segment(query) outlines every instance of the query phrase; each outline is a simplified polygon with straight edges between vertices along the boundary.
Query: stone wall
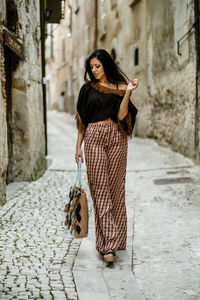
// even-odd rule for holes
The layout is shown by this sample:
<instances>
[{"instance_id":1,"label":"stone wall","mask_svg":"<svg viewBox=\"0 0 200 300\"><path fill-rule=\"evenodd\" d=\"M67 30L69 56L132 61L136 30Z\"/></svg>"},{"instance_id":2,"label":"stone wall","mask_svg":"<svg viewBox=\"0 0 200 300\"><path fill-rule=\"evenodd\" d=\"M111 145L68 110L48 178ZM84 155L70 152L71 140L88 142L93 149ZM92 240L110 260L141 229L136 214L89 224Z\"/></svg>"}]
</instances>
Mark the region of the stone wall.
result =
<instances>
[{"instance_id":1,"label":"stone wall","mask_svg":"<svg viewBox=\"0 0 200 300\"><path fill-rule=\"evenodd\" d=\"M181 55L178 55L177 42L188 30L194 21L194 14L193 1L186 0L181 3L177 0L162 3L157 1L148 1L148 10L150 17L148 25L148 55L148 60L151 61L148 68L148 80L149 94L151 105L151 123L146 133L140 132L141 135L148 135L158 140L158 142L164 145L171 145L173 149L195 159L195 149L194 145L195 137L195 104L195 56L194 33L187 36L180 44L180 51Z\"/></svg>"},{"instance_id":2,"label":"stone wall","mask_svg":"<svg viewBox=\"0 0 200 300\"><path fill-rule=\"evenodd\" d=\"M5 191L5 176L8 166L12 171L10 177L9 182L16 181L25 181L34 180L43 173L46 167L43 110L41 79L41 57L36 54L40 45L38 41L38 34L40 22L39 17L39 1L28 0L30 1L10 1L12 6L16 7L18 17L17 28L15 33L24 46L24 55L25 59L23 60L18 57L7 48L2 46L3 52L10 62L10 73L11 83L6 82L8 94L5 99L0 98L1 103L0 118L1 125L0 141L4 146L0 148L0 159L3 170L4 178L0 185L0 190ZM6 9L1 14L1 28L8 26L8 21L6 17ZM12 142L9 147L13 151L6 150L7 140L6 131L12 135ZM12 108L10 114L10 125L6 121L6 100L7 102L7 112L10 104ZM1 197L5 200L5 192L0 192ZM1 85L3 81L2 71L1 73ZM7 1L3 1L5 7ZM8 64L4 68L8 70Z\"/></svg>"},{"instance_id":3,"label":"stone wall","mask_svg":"<svg viewBox=\"0 0 200 300\"><path fill-rule=\"evenodd\" d=\"M0 79L1 77L0 84L0 163L0 205L4 204L6 201L6 175L8 158L7 151L7 134L6 113L6 103L5 82L5 78L4 61L3 40L3 34L1 30L0 33L0 61L1 65L0 70Z\"/></svg>"}]
</instances>

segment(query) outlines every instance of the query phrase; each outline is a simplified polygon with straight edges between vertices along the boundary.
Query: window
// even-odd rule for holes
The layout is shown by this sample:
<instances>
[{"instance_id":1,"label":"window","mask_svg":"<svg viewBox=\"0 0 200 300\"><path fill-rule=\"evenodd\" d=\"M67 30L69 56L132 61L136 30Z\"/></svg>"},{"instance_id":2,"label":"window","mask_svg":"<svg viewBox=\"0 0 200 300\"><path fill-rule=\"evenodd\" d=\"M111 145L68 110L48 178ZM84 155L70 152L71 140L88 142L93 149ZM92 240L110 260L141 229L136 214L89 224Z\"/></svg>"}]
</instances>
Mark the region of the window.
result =
<instances>
[{"instance_id":1,"label":"window","mask_svg":"<svg viewBox=\"0 0 200 300\"><path fill-rule=\"evenodd\" d=\"M54 56L54 41L52 31L53 33L53 24L50 24L50 31L51 29L50 34L50 57L53 58Z\"/></svg>"},{"instance_id":2,"label":"window","mask_svg":"<svg viewBox=\"0 0 200 300\"><path fill-rule=\"evenodd\" d=\"M101 0L101 37L103 37L106 33L106 11L105 4L105 0Z\"/></svg>"},{"instance_id":3,"label":"window","mask_svg":"<svg viewBox=\"0 0 200 300\"><path fill-rule=\"evenodd\" d=\"M182 3L177 2L174 8L174 47L175 55L177 58L178 63L180 66L185 64L187 61L187 64L190 56L189 53L189 39L187 35L185 36L185 35L188 31L191 25L190 20L190 11L188 6L184 5L182 5ZM186 38L182 38L184 35L185 37ZM181 41L178 43L176 42Z\"/></svg>"},{"instance_id":4,"label":"window","mask_svg":"<svg viewBox=\"0 0 200 300\"><path fill-rule=\"evenodd\" d=\"M116 62L116 52L114 48L111 50L111 55L112 59Z\"/></svg>"},{"instance_id":5,"label":"window","mask_svg":"<svg viewBox=\"0 0 200 300\"><path fill-rule=\"evenodd\" d=\"M72 16L71 9L72 8L68 7L67 14L67 25L68 31L67 36L70 37L71 37L72 25Z\"/></svg>"},{"instance_id":6,"label":"window","mask_svg":"<svg viewBox=\"0 0 200 300\"><path fill-rule=\"evenodd\" d=\"M89 55L90 47L90 26L88 25L86 25L85 30L85 51L87 57Z\"/></svg>"},{"instance_id":7,"label":"window","mask_svg":"<svg viewBox=\"0 0 200 300\"><path fill-rule=\"evenodd\" d=\"M7 20L7 28L11 31L15 33L17 33L18 14L16 5L13 0L9 1L5 1L6 3Z\"/></svg>"},{"instance_id":8,"label":"window","mask_svg":"<svg viewBox=\"0 0 200 300\"><path fill-rule=\"evenodd\" d=\"M140 42L139 40L134 43L130 45L129 50L129 68L130 72L134 72L136 74L141 71L140 58Z\"/></svg>"},{"instance_id":9,"label":"window","mask_svg":"<svg viewBox=\"0 0 200 300\"><path fill-rule=\"evenodd\" d=\"M46 55L46 59L53 59L54 57L54 37L53 33L54 29L54 24L47 24L47 30L46 28L47 32L46 43L46 49L45 51ZM38 29L36 32L37 38L36 36L37 44L39 44L39 38ZM37 50L38 52L38 56L40 56L40 54L39 45Z\"/></svg>"},{"instance_id":10,"label":"window","mask_svg":"<svg viewBox=\"0 0 200 300\"><path fill-rule=\"evenodd\" d=\"M134 64L135 66L139 65L139 48L137 48L135 49L134 58Z\"/></svg>"},{"instance_id":11,"label":"window","mask_svg":"<svg viewBox=\"0 0 200 300\"><path fill-rule=\"evenodd\" d=\"M129 6L132 7L138 3L140 1L138 0L129 0Z\"/></svg>"},{"instance_id":12,"label":"window","mask_svg":"<svg viewBox=\"0 0 200 300\"><path fill-rule=\"evenodd\" d=\"M79 10L79 0L75 0L75 13L77 14Z\"/></svg>"},{"instance_id":13,"label":"window","mask_svg":"<svg viewBox=\"0 0 200 300\"><path fill-rule=\"evenodd\" d=\"M66 40L64 36L62 39L62 63L65 63L66 59L65 52L65 46Z\"/></svg>"},{"instance_id":14,"label":"window","mask_svg":"<svg viewBox=\"0 0 200 300\"><path fill-rule=\"evenodd\" d=\"M65 0L61 0L61 19L64 19L65 17Z\"/></svg>"},{"instance_id":15,"label":"window","mask_svg":"<svg viewBox=\"0 0 200 300\"><path fill-rule=\"evenodd\" d=\"M111 0L111 8L113 9L117 4L117 0Z\"/></svg>"}]
</instances>

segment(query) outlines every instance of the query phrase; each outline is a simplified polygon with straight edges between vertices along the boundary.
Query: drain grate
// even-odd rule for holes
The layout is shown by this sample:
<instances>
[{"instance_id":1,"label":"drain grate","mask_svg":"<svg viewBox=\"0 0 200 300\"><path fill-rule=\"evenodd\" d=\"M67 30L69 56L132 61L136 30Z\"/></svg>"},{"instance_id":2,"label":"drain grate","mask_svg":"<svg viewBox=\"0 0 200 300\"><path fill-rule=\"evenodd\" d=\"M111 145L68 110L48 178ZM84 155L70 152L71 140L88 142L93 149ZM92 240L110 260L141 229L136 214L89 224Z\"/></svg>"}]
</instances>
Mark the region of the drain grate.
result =
<instances>
[{"instance_id":1,"label":"drain grate","mask_svg":"<svg viewBox=\"0 0 200 300\"><path fill-rule=\"evenodd\" d=\"M190 177L178 177L174 178L168 178L156 179L154 180L154 184L158 185L173 184L177 184L190 183L192 182L192 178Z\"/></svg>"},{"instance_id":2,"label":"drain grate","mask_svg":"<svg viewBox=\"0 0 200 300\"><path fill-rule=\"evenodd\" d=\"M165 173L169 174L173 175L171 174L177 174L183 172L183 170L179 170L175 171L168 171ZM189 173L189 171L185 170L184 169L184 173Z\"/></svg>"}]
</instances>

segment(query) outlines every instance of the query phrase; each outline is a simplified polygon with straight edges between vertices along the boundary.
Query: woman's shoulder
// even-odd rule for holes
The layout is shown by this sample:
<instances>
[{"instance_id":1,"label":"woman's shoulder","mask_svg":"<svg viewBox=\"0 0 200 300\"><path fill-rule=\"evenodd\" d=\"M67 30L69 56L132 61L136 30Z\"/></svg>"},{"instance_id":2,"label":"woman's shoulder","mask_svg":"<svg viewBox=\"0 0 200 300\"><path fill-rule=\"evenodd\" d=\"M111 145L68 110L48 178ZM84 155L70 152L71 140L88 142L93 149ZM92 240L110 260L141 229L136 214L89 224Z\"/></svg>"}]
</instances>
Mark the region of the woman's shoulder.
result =
<instances>
[{"instance_id":1,"label":"woman's shoulder","mask_svg":"<svg viewBox=\"0 0 200 300\"><path fill-rule=\"evenodd\" d=\"M123 82L118 82L118 89L121 90L125 91L127 87L127 84Z\"/></svg>"},{"instance_id":2,"label":"woman's shoulder","mask_svg":"<svg viewBox=\"0 0 200 300\"><path fill-rule=\"evenodd\" d=\"M90 86L89 82L85 82L87 83L83 83L80 88L80 91L79 89L80 94L82 94L86 92L87 92L87 91Z\"/></svg>"},{"instance_id":3,"label":"woman's shoulder","mask_svg":"<svg viewBox=\"0 0 200 300\"><path fill-rule=\"evenodd\" d=\"M88 83L86 82L82 84L80 88L81 89L83 89L87 87L88 85Z\"/></svg>"}]
</instances>

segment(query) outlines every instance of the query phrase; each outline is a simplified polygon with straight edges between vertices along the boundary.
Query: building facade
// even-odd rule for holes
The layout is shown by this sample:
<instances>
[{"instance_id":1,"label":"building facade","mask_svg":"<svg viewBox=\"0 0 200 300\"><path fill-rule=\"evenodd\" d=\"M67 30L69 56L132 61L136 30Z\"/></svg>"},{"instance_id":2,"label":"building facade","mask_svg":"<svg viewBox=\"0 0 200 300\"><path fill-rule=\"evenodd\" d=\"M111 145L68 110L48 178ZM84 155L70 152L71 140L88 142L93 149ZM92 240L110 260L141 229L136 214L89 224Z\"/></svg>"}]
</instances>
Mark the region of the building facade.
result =
<instances>
[{"instance_id":1,"label":"building facade","mask_svg":"<svg viewBox=\"0 0 200 300\"><path fill-rule=\"evenodd\" d=\"M6 184L16 181L27 181L34 180L40 176L45 170L46 166L45 151L45 138L43 106L42 83L40 48L40 10L39 1L28 1L2 0L0 11L0 58L1 62L0 75L0 173L0 205L6 203Z\"/></svg>"},{"instance_id":2,"label":"building facade","mask_svg":"<svg viewBox=\"0 0 200 300\"><path fill-rule=\"evenodd\" d=\"M95 1L79 1L67 0L65 8L65 16L59 25L55 25L49 24L48 27L46 45L46 62L47 84L47 104L48 109L55 109L72 113L73 114L76 109L76 100L80 85L83 81L84 63L86 58L89 53L95 46L95 40L96 40L94 32L96 19L94 17L95 5Z\"/></svg>"},{"instance_id":3,"label":"building facade","mask_svg":"<svg viewBox=\"0 0 200 300\"><path fill-rule=\"evenodd\" d=\"M66 9L68 12L65 16L71 34L66 37L67 66L66 71L68 97L66 107L70 104L71 109L66 111L75 112L78 90L83 83L84 63L90 52L96 48L103 48L107 50L130 79L137 77L140 81L138 89L133 94L132 99L139 110L135 132L137 136L154 138L162 145L167 146L199 162L200 160L199 129L199 57L200 53L199 30L199 0L186 0L182 1L176 0L163 1L157 0L99 0L91 1L87 0L72 1L68 0Z\"/></svg>"},{"instance_id":4,"label":"building facade","mask_svg":"<svg viewBox=\"0 0 200 300\"><path fill-rule=\"evenodd\" d=\"M110 1L102 0L98 18L100 40L97 46L107 49L115 54L116 59L120 64L130 78L138 77L140 81L139 88L133 97L139 110L137 122L136 132L138 136L154 138L162 145L171 146L173 149L199 161L200 150L198 139L199 131L196 92L196 64L195 41L195 30L194 26L195 18L195 12L194 1L188 0L181 1L176 0L166 1L149 0L129 1L129 6L126 1ZM199 19L196 25L199 26Z\"/></svg>"}]
</instances>

